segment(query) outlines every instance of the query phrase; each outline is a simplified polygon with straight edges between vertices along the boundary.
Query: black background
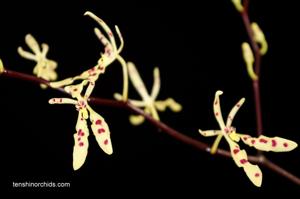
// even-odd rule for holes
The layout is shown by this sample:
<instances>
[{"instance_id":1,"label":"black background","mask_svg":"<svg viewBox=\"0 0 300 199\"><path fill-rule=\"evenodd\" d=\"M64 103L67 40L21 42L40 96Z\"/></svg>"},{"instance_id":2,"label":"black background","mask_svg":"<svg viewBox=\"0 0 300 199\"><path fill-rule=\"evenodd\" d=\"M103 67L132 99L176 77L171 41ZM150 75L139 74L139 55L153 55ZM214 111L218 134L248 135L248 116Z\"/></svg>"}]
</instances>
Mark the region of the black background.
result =
<instances>
[{"instance_id":1,"label":"black background","mask_svg":"<svg viewBox=\"0 0 300 199\"><path fill-rule=\"evenodd\" d=\"M94 65L103 49L93 32L93 28L98 26L94 21L82 15L86 10L90 10L107 22L112 28L116 23L123 34L125 45L122 55L126 60L135 62L148 87L152 87L152 71L154 66L160 66L162 85L159 99L164 99L171 96L183 105L183 112L175 114L169 111L160 114L163 121L178 130L197 139L210 143L215 139L201 137L197 129L214 129L219 127L212 114L212 102L216 90L223 90L222 103L224 117L235 103L242 97L246 97L246 102L239 112L234 122L239 132L255 135L255 116L251 82L248 78L241 54L240 45L247 37L240 17L229 0L195 2L191 1L181 1L170 3L164 3L151 1L118 3L114 1L9 1L0 4L0 56L7 68L31 74L34 63L20 57L16 50L19 45L25 47L24 36L31 32L39 42L44 42L50 45L49 57L59 62L57 71L60 79L76 75ZM127 111L109 107L93 106L109 123L114 150L114 154L110 156L104 155L91 135L89 152L85 163L81 169L75 172L72 169L73 135L76 123L77 113L71 105L54 106L48 105L47 100L53 97L63 97L60 92L49 90L41 90L39 86L19 80L0 77L0 86L2 155L7 175L7 185L10 192L45 191L96 191L99 196L106 194L137 195L143 198L152 194L156 197L164 195L171 197L182 193L185 199L189 197L200 198L205 192L211 195L222 194L258 193L299 192L299 186L261 166L264 176L262 188L256 188L247 178L243 171L236 166L232 160L226 158L211 156L190 146L177 141L161 132L146 122L137 128L129 124ZM261 82L264 134L268 136L280 136L300 142L299 115L299 101L296 95L299 90L298 56L299 36L299 13L293 1L253 1L250 6L251 19L258 22L264 31L269 44L269 51L262 61ZM92 96L111 98L114 92L122 92L122 71L119 63L113 63L99 79ZM267 153L267 157L300 177L299 148L289 153ZM71 182L71 188L47 189L12 188L12 182L37 181ZM130 97L138 97L131 86ZM255 151L241 144L251 155ZM221 147L229 148L223 140Z\"/></svg>"}]
</instances>

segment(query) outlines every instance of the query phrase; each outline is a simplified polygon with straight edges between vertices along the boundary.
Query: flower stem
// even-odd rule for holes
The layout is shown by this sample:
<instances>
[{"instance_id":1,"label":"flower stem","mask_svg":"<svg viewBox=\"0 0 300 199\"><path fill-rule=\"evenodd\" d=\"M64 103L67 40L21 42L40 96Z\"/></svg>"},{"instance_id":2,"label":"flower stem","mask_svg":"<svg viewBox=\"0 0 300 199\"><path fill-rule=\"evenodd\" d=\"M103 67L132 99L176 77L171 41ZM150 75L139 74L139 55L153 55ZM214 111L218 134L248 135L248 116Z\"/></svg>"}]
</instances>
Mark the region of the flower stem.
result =
<instances>
[{"instance_id":1,"label":"flower stem","mask_svg":"<svg viewBox=\"0 0 300 199\"><path fill-rule=\"evenodd\" d=\"M280 175L285 177L294 183L298 185L300 185L300 178L299 178L291 173L285 170L279 166L275 164L269 160L268 159L264 159L263 163L262 165L279 174Z\"/></svg>"},{"instance_id":2,"label":"flower stem","mask_svg":"<svg viewBox=\"0 0 300 199\"><path fill-rule=\"evenodd\" d=\"M254 69L256 75L257 75L258 79L256 80L252 80L253 93L254 97L255 106L256 118L256 128L257 134L258 136L262 135L263 131L262 113L261 108L260 86L259 82L260 76L261 60L261 56L259 47L257 43L255 42L254 37L254 33L251 27L251 23L249 17L248 10L249 4L249 0L244 0L246 1L243 1L244 8L242 12L240 12L243 22L249 38L250 42L250 44L254 53L255 62Z\"/></svg>"},{"instance_id":3,"label":"flower stem","mask_svg":"<svg viewBox=\"0 0 300 199\"><path fill-rule=\"evenodd\" d=\"M254 96L255 104L256 119L257 127L257 132L258 136L262 135L263 129L262 119L261 104L260 92L259 79L255 80L254 79L252 83Z\"/></svg>"},{"instance_id":4,"label":"flower stem","mask_svg":"<svg viewBox=\"0 0 300 199\"><path fill-rule=\"evenodd\" d=\"M119 101L108 99L98 98L94 97L90 97L89 100L92 104L111 107L117 108L126 109L134 113L144 116L147 121L165 133L177 140L194 147L197 149L210 153L211 149L209 144L203 142L190 137L176 130L164 123L153 118L142 110L134 106L128 102ZM270 161L262 155L255 156L248 156L248 160L253 163L256 163L262 165L271 170L288 179L292 182L300 186L300 178L299 178ZM38 85L42 83L49 86L49 81L30 75L10 70L5 69L0 75L1 76L13 78L31 82L38 84ZM229 150L218 149L216 153L217 155L229 158L231 158L231 154ZM68 94L61 88L55 89L65 94ZM53 89L55 88L50 87L49 88Z\"/></svg>"}]
</instances>

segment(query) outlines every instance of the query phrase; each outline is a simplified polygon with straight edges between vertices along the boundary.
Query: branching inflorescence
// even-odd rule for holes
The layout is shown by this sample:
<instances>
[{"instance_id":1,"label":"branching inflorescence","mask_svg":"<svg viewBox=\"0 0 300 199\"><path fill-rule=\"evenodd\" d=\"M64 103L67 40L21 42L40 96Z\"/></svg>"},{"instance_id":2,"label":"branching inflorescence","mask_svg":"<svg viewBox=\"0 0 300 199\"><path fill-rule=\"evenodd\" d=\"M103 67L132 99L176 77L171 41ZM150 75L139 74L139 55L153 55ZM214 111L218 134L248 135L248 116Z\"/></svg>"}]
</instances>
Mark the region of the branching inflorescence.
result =
<instances>
[{"instance_id":1,"label":"branching inflorescence","mask_svg":"<svg viewBox=\"0 0 300 199\"><path fill-rule=\"evenodd\" d=\"M103 117L91 108L90 103L106 104L108 103L118 105L127 108L140 115L132 115L128 118L133 125L139 125L146 119L156 126L175 138L203 150L208 151L212 154L216 153L228 157L232 157L236 165L243 168L245 172L254 185L261 186L262 180L262 173L259 167L255 163L261 164L285 176L294 182L300 185L300 179L287 172L270 162L261 155L257 156L247 156L246 150L241 150L238 143L241 139L244 144L262 151L284 152L293 150L297 147L296 143L290 140L278 137L267 137L262 134L262 127L259 88L259 81L260 57L267 52L268 46L264 35L257 23L250 23L247 11L248 1L242 3L241 0L232 0L233 4L241 14L250 39L250 44L245 41L242 45L243 57L246 64L247 71L253 83L256 106L257 124L258 137L256 138L249 135L237 133L235 128L231 125L236 114L244 102L244 97L233 107L229 114L225 123L222 116L219 96L224 92L220 91L216 92L213 104L214 114L220 128L219 130L199 130L200 134L204 136L217 136L212 148L206 144L188 137L169 127L160 121L158 111L164 111L168 108L175 112L181 111L182 107L172 97L162 101L157 99L160 89L160 78L159 69L155 68L153 73L154 81L151 93L149 94L139 73L135 66L132 62L126 62L120 54L124 46L124 42L121 34L117 26L114 26L121 45L117 48L115 37L108 25L101 19L91 12L87 12L84 14L95 20L105 32L105 35L97 28L94 29L96 36L104 46L104 51L98 60L96 65L86 70L79 75L58 81L53 81L58 78L55 70L57 66L56 62L45 57L50 47L46 44L42 44L41 48L33 36L29 34L24 38L26 43L33 53L25 51L22 47L18 47L18 52L22 57L36 62L33 72L38 78L5 69L0 59L0 74L12 77L40 83L42 88L48 88L57 89L68 94L73 98L53 98L49 100L50 104L73 104L78 112L76 131L74 135L73 164L73 169L77 170L84 164L88 151L89 122L92 131L101 149L107 154L111 155L113 151L109 127ZM107 67L116 60L121 64L123 73L123 89L122 94L116 93L114 96L117 101L96 99L90 97L96 85L99 76L105 73ZM130 79L133 86L142 99L138 100L128 98L128 79ZM225 151L217 148L220 142L223 136L229 145L230 151Z\"/></svg>"}]
</instances>

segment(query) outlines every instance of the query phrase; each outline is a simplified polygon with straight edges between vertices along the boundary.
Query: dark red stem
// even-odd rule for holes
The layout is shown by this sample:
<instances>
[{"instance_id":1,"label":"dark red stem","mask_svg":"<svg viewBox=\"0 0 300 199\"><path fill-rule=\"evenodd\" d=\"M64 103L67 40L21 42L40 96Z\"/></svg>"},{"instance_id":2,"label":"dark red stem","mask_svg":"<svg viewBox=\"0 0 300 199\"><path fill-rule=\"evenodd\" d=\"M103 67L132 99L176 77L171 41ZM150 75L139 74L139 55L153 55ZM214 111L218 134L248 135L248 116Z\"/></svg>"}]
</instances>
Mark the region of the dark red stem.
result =
<instances>
[{"instance_id":1,"label":"dark red stem","mask_svg":"<svg viewBox=\"0 0 300 199\"><path fill-rule=\"evenodd\" d=\"M154 119L149 115L142 110L138 108L127 102L123 102L114 100L100 98L90 97L89 102L96 105L106 106L125 109L132 111L134 113L139 114L144 116L146 120L156 127L162 131L166 133L175 139L192 146L202 151L206 151L206 152L210 153L210 146L207 144L190 137L174 129L162 122ZM260 164L281 175L287 178L291 181L300 186L300 179L277 165L266 159L264 156L260 155L261 156L247 156L250 162ZM0 75L2 76L14 78L23 80L31 82L38 84L44 84L49 85L49 82L43 79L34 76L13 71L9 70L4 70ZM231 158L231 152L226 150L218 149L216 154L225 157ZM66 94L67 94L61 87L55 90L57 90Z\"/></svg>"},{"instance_id":2,"label":"dark red stem","mask_svg":"<svg viewBox=\"0 0 300 199\"><path fill-rule=\"evenodd\" d=\"M263 134L263 129L262 114L261 107L260 86L259 81L260 77L261 57L259 46L257 44L254 39L254 35L253 31L251 27L251 23L249 17L248 10L249 4L249 0L245 0L243 1L244 9L241 13L241 16L246 30L249 38L250 44L254 53L255 62L254 65L254 70L259 79L255 80L252 80L252 84L254 97L255 105L256 117L257 135L259 136Z\"/></svg>"}]
</instances>

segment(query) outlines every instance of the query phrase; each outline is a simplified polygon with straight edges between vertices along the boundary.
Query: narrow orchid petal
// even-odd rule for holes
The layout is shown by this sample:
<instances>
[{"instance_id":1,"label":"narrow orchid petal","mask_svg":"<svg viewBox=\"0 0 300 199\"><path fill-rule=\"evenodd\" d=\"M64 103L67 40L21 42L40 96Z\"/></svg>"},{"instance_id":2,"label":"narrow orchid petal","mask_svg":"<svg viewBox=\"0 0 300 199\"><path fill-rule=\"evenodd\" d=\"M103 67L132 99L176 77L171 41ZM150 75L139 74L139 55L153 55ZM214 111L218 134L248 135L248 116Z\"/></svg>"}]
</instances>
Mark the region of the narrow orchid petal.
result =
<instances>
[{"instance_id":1,"label":"narrow orchid petal","mask_svg":"<svg viewBox=\"0 0 300 199\"><path fill-rule=\"evenodd\" d=\"M128 62L127 67L128 67L128 71L130 79L137 92L139 93L143 100L145 100L145 101L150 99L150 97L142 80L135 66L132 62Z\"/></svg>"},{"instance_id":2,"label":"narrow orchid petal","mask_svg":"<svg viewBox=\"0 0 300 199\"><path fill-rule=\"evenodd\" d=\"M242 98L242 99L238 101L238 102L231 110L227 118L226 125L226 127L230 127L235 116L238 111L243 104L245 100L245 98Z\"/></svg>"},{"instance_id":3,"label":"narrow orchid petal","mask_svg":"<svg viewBox=\"0 0 300 199\"><path fill-rule=\"evenodd\" d=\"M215 117L221 129L225 129L225 126L224 121L222 115L220 104L220 100L219 96L223 94L223 92L222 91L218 91L215 93L215 97L213 107Z\"/></svg>"},{"instance_id":4,"label":"narrow orchid petal","mask_svg":"<svg viewBox=\"0 0 300 199\"><path fill-rule=\"evenodd\" d=\"M80 137L77 133L75 134L74 135L74 142L75 142L73 150L73 168L74 170L78 170L84 163L86 159L88 151L88 140L86 138L82 137ZM79 140L81 141L78 141Z\"/></svg>"},{"instance_id":5,"label":"narrow orchid petal","mask_svg":"<svg viewBox=\"0 0 300 199\"><path fill-rule=\"evenodd\" d=\"M37 59L35 55L31 53L24 50L23 49L22 47L18 47L17 52L18 50L19 55L24 58L29 60L36 61Z\"/></svg>"},{"instance_id":6,"label":"narrow orchid petal","mask_svg":"<svg viewBox=\"0 0 300 199\"><path fill-rule=\"evenodd\" d=\"M46 57L47 54L49 50L49 45L44 43L42 44L41 45L42 49L41 54L42 57Z\"/></svg>"},{"instance_id":7,"label":"narrow orchid petal","mask_svg":"<svg viewBox=\"0 0 300 199\"><path fill-rule=\"evenodd\" d=\"M78 170L84 163L86 159L87 156L89 143L88 142L89 131L87 125L86 120L84 120L81 116L79 113L76 126L76 132L74 135L74 140L73 157L73 168L74 170Z\"/></svg>"},{"instance_id":8,"label":"narrow orchid petal","mask_svg":"<svg viewBox=\"0 0 300 199\"><path fill-rule=\"evenodd\" d=\"M234 161L238 167L242 167L248 177L254 185L260 187L262 182L262 173L260 169L257 165L252 165L248 160L247 154L245 150L241 150L239 146L239 145L234 142L226 135L225 136L225 137L230 147L231 154Z\"/></svg>"},{"instance_id":9,"label":"narrow orchid petal","mask_svg":"<svg viewBox=\"0 0 300 199\"><path fill-rule=\"evenodd\" d=\"M159 93L161 84L160 77L159 68L157 67L155 67L153 72L154 82L153 80L153 85L151 93L151 97L155 102L155 100L157 97Z\"/></svg>"},{"instance_id":10,"label":"narrow orchid petal","mask_svg":"<svg viewBox=\"0 0 300 199\"><path fill-rule=\"evenodd\" d=\"M66 78L66 79L54 82L51 82L49 83L52 88L58 88L62 87L66 85L69 85L73 83L73 78Z\"/></svg>"},{"instance_id":11,"label":"narrow orchid petal","mask_svg":"<svg viewBox=\"0 0 300 199\"><path fill-rule=\"evenodd\" d=\"M122 50L124 46L124 41L121 33L117 25L116 24L115 29L116 31L120 41L120 45L118 49L117 50L117 54L119 54Z\"/></svg>"},{"instance_id":12,"label":"narrow orchid petal","mask_svg":"<svg viewBox=\"0 0 300 199\"><path fill-rule=\"evenodd\" d=\"M267 137L262 135L257 138L254 138L248 135L242 134L239 135L242 137L242 141L246 144L259 150L266 151L281 152L285 152L290 151L294 149L298 146L296 142L286 139L279 137Z\"/></svg>"},{"instance_id":13,"label":"narrow orchid petal","mask_svg":"<svg viewBox=\"0 0 300 199\"><path fill-rule=\"evenodd\" d=\"M296 142L283 138L279 137L272 137L274 138L270 138L269 137L271 144L272 142L270 151L279 152L285 152L290 151L294 149L298 146ZM258 139L260 142L262 137L262 136L261 135ZM267 138L264 135L265 139Z\"/></svg>"},{"instance_id":14,"label":"narrow orchid petal","mask_svg":"<svg viewBox=\"0 0 300 199\"><path fill-rule=\"evenodd\" d=\"M129 84L128 75L128 71L126 61L119 55L117 55L117 59L120 63L122 67L123 81L123 89L122 96L123 94L123 99L125 102L128 98L128 88Z\"/></svg>"},{"instance_id":15,"label":"narrow orchid petal","mask_svg":"<svg viewBox=\"0 0 300 199\"><path fill-rule=\"evenodd\" d=\"M160 101L155 101L155 106L157 109L157 110L161 111L165 111L167 107L171 109L174 112L180 112L182 110L182 106L178 103L172 98L169 98L163 101L159 100Z\"/></svg>"},{"instance_id":16,"label":"narrow orchid petal","mask_svg":"<svg viewBox=\"0 0 300 199\"><path fill-rule=\"evenodd\" d=\"M100 30L101 29L95 28L94 27L94 32L97 37L99 40L105 47L108 46L112 49L113 49L113 48L110 42L103 34Z\"/></svg>"},{"instance_id":17,"label":"narrow orchid petal","mask_svg":"<svg viewBox=\"0 0 300 199\"><path fill-rule=\"evenodd\" d=\"M111 155L113 152L112 144L111 142L110 135L110 131L108 126L103 117L101 116L89 107L88 108L88 109L90 113L90 120L92 124L91 127L94 135L100 147L106 154Z\"/></svg>"},{"instance_id":18,"label":"narrow orchid petal","mask_svg":"<svg viewBox=\"0 0 300 199\"><path fill-rule=\"evenodd\" d=\"M230 149L232 157L234 161L238 167L243 167L246 162L248 162L247 155L246 151L245 150L241 150L238 144L233 141L232 140L227 137L229 136L225 136L227 142L228 142Z\"/></svg>"},{"instance_id":19,"label":"narrow orchid petal","mask_svg":"<svg viewBox=\"0 0 300 199\"><path fill-rule=\"evenodd\" d=\"M106 67L116 59L116 52L113 47L109 40L106 38L98 28L95 28L94 31L96 35L100 41L105 47L104 51L105 51L103 55L101 52L101 57L98 61L98 62L101 66Z\"/></svg>"},{"instance_id":20,"label":"narrow orchid petal","mask_svg":"<svg viewBox=\"0 0 300 199\"><path fill-rule=\"evenodd\" d=\"M89 81L88 86L85 93L84 98L85 99L87 100L90 96L95 86L95 82L90 82Z\"/></svg>"},{"instance_id":21,"label":"narrow orchid petal","mask_svg":"<svg viewBox=\"0 0 300 199\"><path fill-rule=\"evenodd\" d=\"M104 30L108 35L110 41L113 47L113 51L116 52L117 50L115 39L113 34L111 30L107 24L101 19L91 12L89 11L88 11L83 14L86 16L88 16L95 20Z\"/></svg>"},{"instance_id":22,"label":"narrow orchid petal","mask_svg":"<svg viewBox=\"0 0 300 199\"><path fill-rule=\"evenodd\" d=\"M200 129L199 128L199 133L203 136L208 137L212 136L216 136L222 134L222 131L220 130L207 130L203 131Z\"/></svg>"},{"instance_id":23,"label":"narrow orchid petal","mask_svg":"<svg viewBox=\"0 0 300 199\"><path fill-rule=\"evenodd\" d=\"M25 41L29 48L37 55L41 54L41 51L38 43L34 37L30 34L27 34L25 37Z\"/></svg>"},{"instance_id":24,"label":"narrow orchid petal","mask_svg":"<svg viewBox=\"0 0 300 199\"><path fill-rule=\"evenodd\" d=\"M77 103L77 101L69 98L52 98L47 102L50 104L71 104L76 105Z\"/></svg>"},{"instance_id":25,"label":"narrow orchid petal","mask_svg":"<svg viewBox=\"0 0 300 199\"><path fill-rule=\"evenodd\" d=\"M245 163L249 162L248 161L247 154L245 150L241 150L238 144L231 140L228 136L229 135L224 135L225 138L229 145L232 157L234 161L238 167L243 167Z\"/></svg>"},{"instance_id":26,"label":"narrow orchid petal","mask_svg":"<svg viewBox=\"0 0 300 199\"><path fill-rule=\"evenodd\" d=\"M243 168L246 174L253 184L258 187L261 187L262 181L262 177L263 175L259 167L257 166L259 165L255 165L251 164L249 162L245 164Z\"/></svg>"}]
</instances>

